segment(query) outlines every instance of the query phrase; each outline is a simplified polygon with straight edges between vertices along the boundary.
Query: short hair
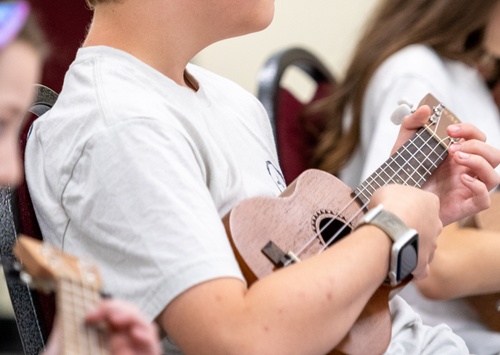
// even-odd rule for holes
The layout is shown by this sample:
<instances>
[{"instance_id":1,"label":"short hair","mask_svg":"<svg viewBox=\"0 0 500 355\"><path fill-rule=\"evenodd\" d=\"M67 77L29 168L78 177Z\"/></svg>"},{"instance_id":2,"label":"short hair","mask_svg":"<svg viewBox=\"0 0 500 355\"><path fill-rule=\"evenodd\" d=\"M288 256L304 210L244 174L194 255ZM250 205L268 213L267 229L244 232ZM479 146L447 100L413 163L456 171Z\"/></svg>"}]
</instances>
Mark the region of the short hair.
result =
<instances>
[{"instance_id":1,"label":"short hair","mask_svg":"<svg viewBox=\"0 0 500 355\"><path fill-rule=\"evenodd\" d=\"M115 0L86 0L86 2L87 6L91 9L94 9L97 4L99 4L103 3L117 1Z\"/></svg>"}]
</instances>

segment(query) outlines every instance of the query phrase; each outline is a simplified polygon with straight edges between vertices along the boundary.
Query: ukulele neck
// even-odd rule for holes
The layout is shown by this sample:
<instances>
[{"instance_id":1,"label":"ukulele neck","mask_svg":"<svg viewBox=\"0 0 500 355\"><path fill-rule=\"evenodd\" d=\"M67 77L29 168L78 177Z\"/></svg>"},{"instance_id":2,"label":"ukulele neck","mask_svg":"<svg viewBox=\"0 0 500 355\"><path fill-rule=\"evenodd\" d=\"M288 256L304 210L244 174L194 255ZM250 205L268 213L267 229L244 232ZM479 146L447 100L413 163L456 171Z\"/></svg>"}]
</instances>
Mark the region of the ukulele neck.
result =
<instances>
[{"instance_id":1,"label":"ukulele neck","mask_svg":"<svg viewBox=\"0 0 500 355\"><path fill-rule=\"evenodd\" d=\"M417 133L414 137L399 149L380 167L354 190L354 195L363 206L369 201L375 190L381 187L392 183L397 184L407 185L420 188L426 182L428 178L441 162L448 156L447 149L437 142L427 130L423 129Z\"/></svg>"},{"instance_id":2,"label":"ukulele neck","mask_svg":"<svg viewBox=\"0 0 500 355\"><path fill-rule=\"evenodd\" d=\"M57 311L62 332L61 347L63 354L91 354L104 355L108 354L106 339L104 332L93 327L89 327L85 325L85 317L88 312L95 308L101 298L98 289L70 279L60 279L57 285Z\"/></svg>"},{"instance_id":3,"label":"ukulele neck","mask_svg":"<svg viewBox=\"0 0 500 355\"><path fill-rule=\"evenodd\" d=\"M356 188L353 191L352 195L362 206L366 206L375 190L381 187L392 183L397 184L407 185L420 188L439 165L448 155L448 147L456 141L448 136L446 130L449 124L458 123L458 119L439 103L431 107L433 111L428 124L417 131L415 135L401 147L383 164L371 175Z\"/></svg>"}]
</instances>

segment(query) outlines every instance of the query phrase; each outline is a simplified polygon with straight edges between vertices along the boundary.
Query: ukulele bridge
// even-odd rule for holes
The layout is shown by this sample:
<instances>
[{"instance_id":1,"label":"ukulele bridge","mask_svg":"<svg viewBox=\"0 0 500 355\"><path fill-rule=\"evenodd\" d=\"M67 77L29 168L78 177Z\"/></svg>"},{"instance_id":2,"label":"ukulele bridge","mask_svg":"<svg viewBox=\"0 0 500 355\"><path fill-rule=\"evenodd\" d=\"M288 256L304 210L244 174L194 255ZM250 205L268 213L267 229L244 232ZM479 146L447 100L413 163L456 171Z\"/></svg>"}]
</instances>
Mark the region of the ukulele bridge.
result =
<instances>
[{"instance_id":1,"label":"ukulele bridge","mask_svg":"<svg viewBox=\"0 0 500 355\"><path fill-rule=\"evenodd\" d=\"M294 253L290 251L286 253L272 241L270 241L263 247L262 251L266 256L276 267L280 268L285 267L293 263L300 262L300 260Z\"/></svg>"}]
</instances>

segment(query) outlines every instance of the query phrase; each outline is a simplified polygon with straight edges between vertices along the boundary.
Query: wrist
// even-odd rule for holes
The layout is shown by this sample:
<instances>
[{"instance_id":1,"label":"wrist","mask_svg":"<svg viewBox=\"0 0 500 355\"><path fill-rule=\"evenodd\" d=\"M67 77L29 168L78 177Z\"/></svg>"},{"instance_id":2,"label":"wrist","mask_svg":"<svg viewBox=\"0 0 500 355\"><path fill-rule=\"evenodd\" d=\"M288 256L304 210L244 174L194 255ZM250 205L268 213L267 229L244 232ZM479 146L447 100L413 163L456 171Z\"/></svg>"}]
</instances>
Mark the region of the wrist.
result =
<instances>
[{"instance_id":1,"label":"wrist","mask_svg":"<svg viewBox=\"0 0 500 355\"><path fill-rule=\"evenodd\" d=\"M404 222L395 215L383 209L383 205L379 205L368 211L358 224L357 228L366 224L371 225L381 230L392 242L389 263L389 268L386 283L395 286L411 277L411 274L415 269L418 263L418 235L416 231L407 227Z\"/></svg>"}]
</instances>

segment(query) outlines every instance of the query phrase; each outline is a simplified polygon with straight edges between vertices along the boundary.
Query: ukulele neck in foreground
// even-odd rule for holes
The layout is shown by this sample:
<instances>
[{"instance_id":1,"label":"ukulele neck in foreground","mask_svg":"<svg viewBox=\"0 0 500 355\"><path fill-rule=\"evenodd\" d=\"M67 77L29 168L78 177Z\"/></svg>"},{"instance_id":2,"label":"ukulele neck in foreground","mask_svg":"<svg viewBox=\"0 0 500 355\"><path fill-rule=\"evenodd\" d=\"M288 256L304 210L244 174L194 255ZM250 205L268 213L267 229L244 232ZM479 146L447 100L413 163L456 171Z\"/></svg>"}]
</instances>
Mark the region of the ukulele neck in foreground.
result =
<instances>
[{"instance_id":1,"label":"ukulele neck in foreground","mask_svg":"<svg viewBox=\"0 0 500 355\"><path fill-rule=\"evenodd\" d=\"M89 354L104 355L108 354L106 339L103 331L85 325L85 317L88 312L95 308L101 298L99 290L91 286L69 279L63 279L58 282L56 290L58 322L61 327L62 336L61 343L62 354Z\"/></svg>"},{"instance_id":2,"label":"ukulele neck in foreground","mask_svg":"<svg viewBox=\"0 0 500 355\"><path fill-rule=\"evenodd\" d=\"M40 241L20 234L14 249L14 253L22 265L23 271L30 276L26 278L32 287L39 288L45 291L56 291L57 310L56 324L58 335L53 341L59 342L58 353L66 355L103 355L108 354L105 332L93 327L88 327L85 323L85 315L92 310L101 299L100 292L102 285L101 277L97 267L74 256L64 253L60 250Z\"/></svg>"}]
</instances>

